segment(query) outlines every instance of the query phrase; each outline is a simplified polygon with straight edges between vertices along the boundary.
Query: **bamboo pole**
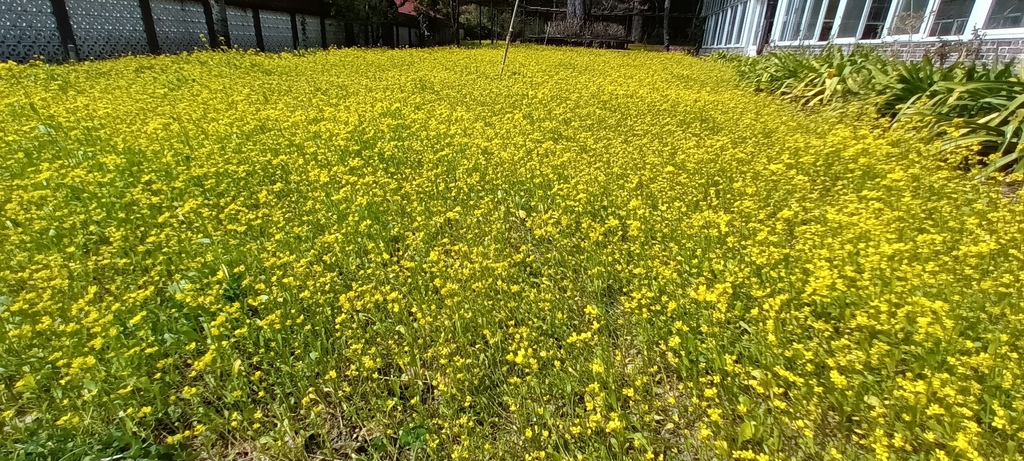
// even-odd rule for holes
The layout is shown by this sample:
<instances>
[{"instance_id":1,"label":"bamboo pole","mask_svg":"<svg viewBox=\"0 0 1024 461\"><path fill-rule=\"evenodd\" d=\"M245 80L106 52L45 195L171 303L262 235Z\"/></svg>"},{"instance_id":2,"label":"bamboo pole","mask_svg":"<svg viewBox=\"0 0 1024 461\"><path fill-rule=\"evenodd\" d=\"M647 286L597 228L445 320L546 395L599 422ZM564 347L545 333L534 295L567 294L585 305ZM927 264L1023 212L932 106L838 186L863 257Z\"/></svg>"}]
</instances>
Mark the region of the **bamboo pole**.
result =
<instances>
[{"instance_id":1,"label":"bamboo pole","mask_svg":"<svg viewBox=\"0 0 1024 461\"><path fill-rule=\"evenodd\" d=\"M510 19L510 24L508 33L506 39L506 45L504 51L500 69L499 73L499 77L503 76L503 71L505 66L510 45L513 31L514 23L518 7L520 0L516 0L514 4L512 15Z\"/></svg>"}]
</instances>

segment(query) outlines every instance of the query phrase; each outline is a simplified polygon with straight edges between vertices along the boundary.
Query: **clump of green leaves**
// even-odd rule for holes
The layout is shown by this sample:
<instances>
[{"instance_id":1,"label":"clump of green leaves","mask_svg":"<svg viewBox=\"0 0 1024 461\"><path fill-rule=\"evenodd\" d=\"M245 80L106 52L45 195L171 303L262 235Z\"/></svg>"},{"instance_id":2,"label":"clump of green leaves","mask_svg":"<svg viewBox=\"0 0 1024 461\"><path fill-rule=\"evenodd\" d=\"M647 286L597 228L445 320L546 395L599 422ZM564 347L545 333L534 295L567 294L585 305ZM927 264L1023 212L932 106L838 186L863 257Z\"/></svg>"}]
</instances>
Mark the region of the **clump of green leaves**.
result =
<instances>
[{"instance_id":1,"label":"clump of green leaves","mask_svg":"<svg viewBox=\"0 0 1024 461\"><path fill-rule=\"evenodd\" d=\"M741 78L753 84L757 91L772 93L803 106L837 108L853 102L866 102L878 116L900 121L912 118L921 120L934 136L941 139L941 150L946 151L972 146L976 155L982 176L1005 171L1024 172L1024 165L1019 161L1024 109L1023 87L1013 61L991 65L984 63L958 61L946 66L939 65L926 55L921 61L907 62L897 61L869 47L857 47L848 52L831 45L816 53L800 51L777 51L755 58L740 57L717 54L713 58L734 64Z\"/></svg>"}]
</instances>

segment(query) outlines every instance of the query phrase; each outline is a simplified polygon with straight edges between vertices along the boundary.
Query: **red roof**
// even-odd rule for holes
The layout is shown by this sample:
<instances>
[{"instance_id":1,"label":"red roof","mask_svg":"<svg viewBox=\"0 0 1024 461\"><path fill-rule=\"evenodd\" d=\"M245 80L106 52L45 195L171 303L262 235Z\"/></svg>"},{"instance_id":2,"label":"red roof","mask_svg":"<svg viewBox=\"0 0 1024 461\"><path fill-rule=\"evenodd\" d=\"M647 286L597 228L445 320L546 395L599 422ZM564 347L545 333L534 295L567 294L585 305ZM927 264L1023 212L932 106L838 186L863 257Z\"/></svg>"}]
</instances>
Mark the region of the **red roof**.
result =
<instances>
[{"instance_id":1,"label":"red roof","mask_svg":"<svg viewBox=\"0 0 1024 461\"><path fill-rule=\"evenodd\" d=\"M414 0L395 0L395 2L398 6L398 10L399 14L416 15L415 8L416 4Z\"/></svg>"},{"instance_id":2,"label":"red roof","mask_svg":"<svg viewBox=\"0 0 1024 461\"><path fill-rule=\"evenodd\" d=\"M415 16L417 15L416 8L417 4L415 0L394 0L398 6L398 10L399 14L403 14ZM437 18L441 18L443 17L431 11L427 11L427 15L431 17Z\"/></svg>"}]
</instances>

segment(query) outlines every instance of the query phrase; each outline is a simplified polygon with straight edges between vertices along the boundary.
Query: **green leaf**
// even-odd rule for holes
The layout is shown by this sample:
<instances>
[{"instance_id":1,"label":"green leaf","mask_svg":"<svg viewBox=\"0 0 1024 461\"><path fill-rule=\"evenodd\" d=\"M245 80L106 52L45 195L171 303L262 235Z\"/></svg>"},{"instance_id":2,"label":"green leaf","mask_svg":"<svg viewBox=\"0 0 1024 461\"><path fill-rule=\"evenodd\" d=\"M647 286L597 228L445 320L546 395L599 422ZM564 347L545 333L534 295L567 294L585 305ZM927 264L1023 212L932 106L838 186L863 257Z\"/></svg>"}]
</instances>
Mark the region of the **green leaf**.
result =
<instances>
[{"instance_id":1,"label":"green leaf","mask_svg":"<svg viewBox=\"0 0 1024 461\"><path fill-rule=\"evenodd\" d=\"M741 443L752 438L754 434L754 427L751 422L747 421L740 426L738 438L738 442Z\"/></svg>"}]
</instances>

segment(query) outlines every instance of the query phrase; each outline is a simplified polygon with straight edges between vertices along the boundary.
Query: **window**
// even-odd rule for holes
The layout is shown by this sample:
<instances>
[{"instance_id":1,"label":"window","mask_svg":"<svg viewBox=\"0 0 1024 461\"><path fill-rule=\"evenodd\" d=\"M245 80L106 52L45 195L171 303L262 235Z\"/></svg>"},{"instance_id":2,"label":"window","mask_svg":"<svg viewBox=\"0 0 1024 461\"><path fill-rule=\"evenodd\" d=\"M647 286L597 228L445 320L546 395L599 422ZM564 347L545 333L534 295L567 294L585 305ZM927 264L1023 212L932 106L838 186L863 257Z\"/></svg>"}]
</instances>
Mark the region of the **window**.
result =
<instances>
[{"instance_id":1,"label":"window","mask_svg":"<svg viewBox=\"0 0 1024 461\"><path fill-rule=\"evenodd\" d=\"M740 44L743 28L745 17L745 3L741 3L736 6L737 12L736 11L735 21L734 21L736 25L733 34L731 42L732 44L736 45Z\"/></svg>"},{"instance_id":2,"label":"window","mask_svg":"<svg viewBox=\"0 0 1024 461\"><path fill-rule=\"evenodd\" d=\"M868 0L847 0L845 9L842 16L838 29L837 38L846 38L857 37Z\"/></svg>"},{"instance_id":3,"label":"window","mask_svg":"<svg viewBox=\"0 0 1024 461\"><path fill-rule=\"evenodd\" d=\"M800 35L800 40L805 41L814 40L817 36L818 24L821 14L821 10L825 0L810 0L803 23L802 31Z\"/></svg>"},{"instance_id":4,"label":"window","mask_svg":"<svg viewBox=\"0 0 1024 461\"><path fill-rule=\"evenodd\" d=\"M1018 28L1024 27L1024 3L1020 0L995 0L985 24L985 28L990 29L995 29Z\"/></svg>"},{"instance_id":5,"label":"window","mask_svg":"<svg viewBox=\"0 0 1024 461\"><path fill-rule=\"evenodd\" d=\"M705 46L711 46L711 36L710 32L712 31L715 26L715 16L708 16L708 20L705 24L705 40L702 41L705 42Z\"/></svg>"},{"instance_id":6,"label":"window","mask_svg":"<svg viewBox=\"0 0 1024 461\"><path fill-rule=\"evenodd\" d=\"M828 2L824 17L822 22L821 31L818 38L818 41L827 41L830 39L834 25L836 15L838 11L840 0L828 0Z\"/></svg>"},{"instance_id":7,"label":"window","mask_svg":"<svg viewBox=\"0 0 1024 461\"><path fill-rule=\"evenodd\" d=\"M714 34L718 29L718 14L714 14L716 15L711 16L711 26L708 30L708 45L713 46L718 45L718 42L714 39L718 36Z\"/></svg>"},{"instance_id":8,"label":"window","mask_svg":"<svg viewBox=\"0 0 1024 461\"><path fill-rule=\"evenodd\" d=\"M911 35L920 33L926 16L929 0L902 0L895 14L887 32L888 35Z\"/></svg>"},{"instance_id":9,"label":"window","mask_svg":"<svg viewBox=\"0 0 1024 461\"><path fill-rule=\"evenodd\" d=\"M711 37L711 42L713 46L718 46L720 33L719 32L722 26L722 20L723 12L715 13L715 23L714 28L710 31Z\"/></svg>"},{"instance_id":10,"label":"window","mask_svg":"<svg viewBox=\"0 0 1024 461\"><path fill-rule=\"evenodd\" d=\"M929 36L938 36L963 35L966 31L966 25L974 6L975 0L940 0L939 6L936 12L935 17L930 30Z\"/></svg>"},{"instance_id":11,"label":"window","mask_svg":"<svg viewBox=\"0 0 1024 461\"><path fill-rule=\"evenodd\" d=\"M860 35L860 39L866 40L877 39L881 38L883 29L891 6L891 0L872 0L865 19L863 29Z\"/></svg>"},{"instance_id":12,"label":"window","mask_svg":"<svg viewBox=\"0 0 1024 461\"><path fill-rule=\"evenodd\" d=\"M838 31L837 38L881 39L881 34L891 6L891 0L847 0L846 5Z\"/></svg>"},{"instance_id":13,"label":"window","mask_svg":"<svg viewBox=\"0 0 1024 461\"><path fill-rule=\"evenodd\" d=\"M783 15L781 19L779 40L784 42L795 41L799 38L801 24L807 0L790 0L787 4Z\"/></svg>"},{"instance_id":14,"label":"window","mask_svg":"<svg viewBox=\"0 0 1024 461\"><path fill-rule=\"evenodd\" d=\"M728 38L731 32L731 29L733 25L732 9L731 8L724 11L724 17L723 26L720 32L720 36L719 41L722 46L728 45Z\"/></svg>"}]
</instances>

